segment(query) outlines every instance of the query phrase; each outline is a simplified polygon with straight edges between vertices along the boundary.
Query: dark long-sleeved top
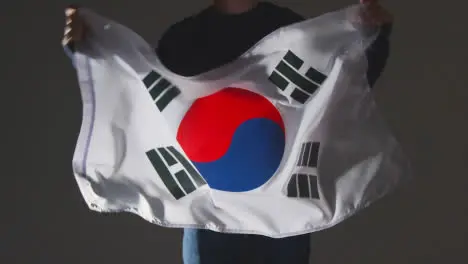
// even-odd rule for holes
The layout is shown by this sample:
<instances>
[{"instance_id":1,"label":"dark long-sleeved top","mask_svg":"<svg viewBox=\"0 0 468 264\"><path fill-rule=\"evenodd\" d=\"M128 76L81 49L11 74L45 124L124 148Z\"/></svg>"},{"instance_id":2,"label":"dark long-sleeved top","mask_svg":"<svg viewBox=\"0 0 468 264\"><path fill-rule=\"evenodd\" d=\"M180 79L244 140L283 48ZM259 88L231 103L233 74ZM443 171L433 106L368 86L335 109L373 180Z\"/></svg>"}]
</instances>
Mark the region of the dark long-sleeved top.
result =
<instances>
[{"instance_id":1,"label":"dark long-sleeved top","mask_svg":"<svg viewBox=\"0 0 468 264\"><path fill-rule=\"evenodd\" d=\"M193 76L221 66L236 59L264 37L279 28L304 20L304 18L291 10L266 2L261 2L253 10L240 14L222 14L212 6L171 26L160 39L158 47L156 51L163 64L172 71L182 76ZM386 24L381 30L379 36L367 50L368 68L368 79L370 86L374 85L384 68L390 51L389 38L391 26Z\"/></svg>"}]
</instances>

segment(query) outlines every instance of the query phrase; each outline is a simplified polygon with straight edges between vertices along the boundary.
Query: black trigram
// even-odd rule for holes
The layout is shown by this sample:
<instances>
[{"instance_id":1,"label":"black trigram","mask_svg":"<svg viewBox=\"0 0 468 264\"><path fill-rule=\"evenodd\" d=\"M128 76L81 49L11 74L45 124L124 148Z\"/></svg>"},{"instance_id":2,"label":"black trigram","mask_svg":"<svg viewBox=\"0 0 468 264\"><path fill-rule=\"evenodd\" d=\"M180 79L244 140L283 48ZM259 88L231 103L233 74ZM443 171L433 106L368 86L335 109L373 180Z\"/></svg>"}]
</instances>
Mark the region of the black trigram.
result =
<instances>
[{"instance_id":1,"label":"black trigram","mask_svg":"<svg viewBox=\"0 0 468 264\"><path fill-rule=\"evenodd\" d=\"M288 184L287 193L288 197L297 198L320 199L318 188L318 177L314 175L308 174L294 174Z\"/></svg>"},{"instance_id":2,"label":"black trigram","mask_svg":"<svg viewBox=\"0 0 468 264\"><path fill-rule=\"evenodd\" d=\"M171 84L169 81L164 78L159 74L153 71L144 77L143 82L147 88L156 105L161 112L168 106L171 101L172 101L181 93L179 89Z\"/></svg>"},{"instance_id":3,"label":"black trigram","mask_svg":"<svg viewBox=\"0 0 468 264\"><path fill-rule=\"evenodd\" d=\"M297 166L302 167L306 167L315 168L317 167L319 154L320 144L319 142L307 142L302 145L301 152L300 156L297 163Z\"/></svg>"},{"instance_id":4,"label":"black trigram","mask_svg":"<svg viewBox=\"0 0 468 264\"><path fill-rule=\"evenodd\" d=\"M306 71L305 76L298 72L305 62L292 52L289 50L268 79L279 88L284 91L291 83L295 85L290 95L294 100L302 104L304 104L315 92L322 84L325 80L328 77L311 67Z\"/></svg>"},{"instance_id":5,"label":"black trigram","mask_svg":"<svg viewBox=\"0 0 468 264\"><path fill-rule=\"evenodd\" d=\"M287 193L288 197L299 198L320 199L318 188L318 176L310 173L298 173L293 175L288 184ZM319 157L320 143L318 142L305 142L302 146L300 155L296 165L299 167L303 167L317 169L318 161Z\"/></svg>"},{"instance_id":6,"label":"black trigram","mask_svg":"<svg viewBox=\"0 0 468 264\"><path fill-rule=\"evenodd\" d=\"M165 148L160 148L151 150L146 153L148 158L166 186L171 193L177 200L191 193L200 187L207 184L203 178L187 159L176 149L173 146ZM174 174L172 170L177 170Z\"/></svg>"}]
</instances>

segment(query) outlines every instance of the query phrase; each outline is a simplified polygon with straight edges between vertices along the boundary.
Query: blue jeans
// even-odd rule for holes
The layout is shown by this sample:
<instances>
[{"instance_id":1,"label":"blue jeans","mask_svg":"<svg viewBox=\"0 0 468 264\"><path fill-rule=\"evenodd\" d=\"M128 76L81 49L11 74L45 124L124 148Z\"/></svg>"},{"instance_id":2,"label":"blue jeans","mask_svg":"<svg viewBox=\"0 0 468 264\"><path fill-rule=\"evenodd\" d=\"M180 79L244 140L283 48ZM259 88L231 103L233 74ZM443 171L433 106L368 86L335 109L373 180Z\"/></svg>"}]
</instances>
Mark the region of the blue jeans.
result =
<instances>
[{"instance_id":1,"label":"blue jeans","mask_svg":"<svg viewBox=\"0 0 468 264\"><path fill-rule=\"evenodd\" d=\"M183 241L183 254L184 264L284 264L309 264L310 242L310 236L306 235L277 239L255 235L228 234L218 233L207 230L189 229L185 229Z\"/></svg>"}]
</instances>

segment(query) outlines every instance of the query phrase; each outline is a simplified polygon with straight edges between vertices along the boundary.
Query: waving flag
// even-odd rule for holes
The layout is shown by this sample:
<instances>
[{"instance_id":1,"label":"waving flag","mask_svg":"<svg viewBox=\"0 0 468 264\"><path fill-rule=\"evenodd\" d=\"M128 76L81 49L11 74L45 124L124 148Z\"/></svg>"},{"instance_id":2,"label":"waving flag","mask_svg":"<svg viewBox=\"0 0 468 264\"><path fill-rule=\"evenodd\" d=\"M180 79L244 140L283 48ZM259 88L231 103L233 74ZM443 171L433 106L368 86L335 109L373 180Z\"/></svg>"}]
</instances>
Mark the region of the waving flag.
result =
<instances>
[{"instance_id":1,"label":"waving flag","mask_svg":"<svg viewBox=\"0 0 468 264\"><path fill-rule=\"evenodd\" d=\"M153 223L168 227L204 228L221 232L261 234L272 237L283 237L317 231L337 224L386 194L409 175L409 164L398 143L387 128L377 109L367 83L365 49L373 41L350 22L349 16L357 11L357 7L351 7L277 30L269 35L232 63L195 77L182 77L166 69L149 45L139 36L128 28L85 9L80 10L93 34L77 48L74 57L83 100L83 121L73 160L74 173L83 196L90 208L102 212L132 212Z\"/></svg>"}]
</instances>

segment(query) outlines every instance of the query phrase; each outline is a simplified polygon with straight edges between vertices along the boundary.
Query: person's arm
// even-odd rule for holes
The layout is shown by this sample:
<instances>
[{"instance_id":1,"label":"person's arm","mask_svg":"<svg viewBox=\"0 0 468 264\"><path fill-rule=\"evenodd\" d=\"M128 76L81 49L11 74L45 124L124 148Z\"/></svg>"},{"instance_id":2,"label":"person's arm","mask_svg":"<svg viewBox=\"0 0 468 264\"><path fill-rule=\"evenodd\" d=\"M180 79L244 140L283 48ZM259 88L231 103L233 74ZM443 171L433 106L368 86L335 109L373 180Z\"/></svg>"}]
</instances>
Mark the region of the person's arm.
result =
<instances>
[{"instance_id":1,"label":"person's arm","mask_svg":"<svg viewBox=\"0 0 468 264\"><path fill-rule=\"evenodd\" d=\"M387 63L388 58L390 53L390 37L392 28L392 24L386 24L381 27L379 34L372 44L370 45L366 51L366 55L368 63L367 77L369 85L372 88L382 73Z\"/></svg>"}]
</instances>

